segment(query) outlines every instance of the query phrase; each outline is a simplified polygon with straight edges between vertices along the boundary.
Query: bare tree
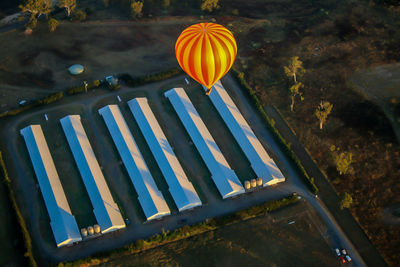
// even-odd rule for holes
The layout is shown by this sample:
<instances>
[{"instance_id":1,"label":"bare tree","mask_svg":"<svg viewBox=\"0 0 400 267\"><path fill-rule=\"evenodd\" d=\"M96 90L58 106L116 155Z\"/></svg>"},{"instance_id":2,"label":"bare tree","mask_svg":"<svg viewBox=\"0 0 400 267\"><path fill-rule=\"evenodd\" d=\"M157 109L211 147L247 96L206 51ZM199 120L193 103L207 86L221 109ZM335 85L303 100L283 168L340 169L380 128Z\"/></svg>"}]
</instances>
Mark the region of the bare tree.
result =
<instances>
[{"instance_id":1,"label":"bare tree","mask_svg":"<svg viewBox=\"0 0 400 267\"><path fill-rule=\"evenodd\" d=\"M316 117L319 119L320 125L320 129L324 128L323 127L324 122L325 123L327 119L329 114L331 113L333 106L334 105L327 101L321 101L315 112Z\"/></svg>"}]
</instances>

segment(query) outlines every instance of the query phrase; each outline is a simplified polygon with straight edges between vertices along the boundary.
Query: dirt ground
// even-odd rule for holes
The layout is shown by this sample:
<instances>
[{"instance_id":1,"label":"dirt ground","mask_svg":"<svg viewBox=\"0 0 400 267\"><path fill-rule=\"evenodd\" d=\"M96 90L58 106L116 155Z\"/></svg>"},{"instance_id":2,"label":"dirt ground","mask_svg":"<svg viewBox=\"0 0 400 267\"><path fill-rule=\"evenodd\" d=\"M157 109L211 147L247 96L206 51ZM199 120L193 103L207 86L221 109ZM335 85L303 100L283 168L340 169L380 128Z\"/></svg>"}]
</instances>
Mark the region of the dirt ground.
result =
<instances>
[{"instance_id":1,"label":"dirt ground","mask_svg":"<svg viewBox=\"0 0 400 267\"><path fill-rule=\"evenodd\" d=\"M100 79L112 74L129 73L134 76L139 76L162 71L169 68L178 66L174 56L174 50L175 38L184 27L195 20L189 18L168 20L163 23L152 22L146 23L128 22L101 22L81 24L62 22L58 31L50 35L45 25L28 37L19 31L0 35L0 50L8 53L0 53L0 94L2 98L0 110L4 111L14 106L22 99L36 99L53 91L62 90L69 86L82 84L84 80L90 81ZM85 67L85 72L80 76L71 76L68 72L68 67L78 63ZM9 40L18 40L19 46Z\"/></svg>"},{"instance_id":2,"label":"dirt ground","mask_svg":"<svg viewBox=\"0 0 400 267\"><path fill-rule=\"evenodd\" d=\"M389 119L398 141L400 144L400 118L393 107L399 106L400 100L400 62L395 64L383 65L371 69L361 70L355 73L350 79L351 84L369 99L376 104L380 106L385 114Z\"/></svg>"},{"instance_id":3,"label":"dirt ground","mask_svg":"<svg viewBox=\"0 0 400 267\"><path fill-rule=\"evenodd\" d=\"M339 261L323 236L324 226L316 215L306 205L301 204L271 213L266 217L261 217L238 223L180 241L139 253L110 260L98 266L157 266L161 265L166 266L281 266L289 266L294 264L298 266L340 266Z\"/></svg>"}]
</instances>

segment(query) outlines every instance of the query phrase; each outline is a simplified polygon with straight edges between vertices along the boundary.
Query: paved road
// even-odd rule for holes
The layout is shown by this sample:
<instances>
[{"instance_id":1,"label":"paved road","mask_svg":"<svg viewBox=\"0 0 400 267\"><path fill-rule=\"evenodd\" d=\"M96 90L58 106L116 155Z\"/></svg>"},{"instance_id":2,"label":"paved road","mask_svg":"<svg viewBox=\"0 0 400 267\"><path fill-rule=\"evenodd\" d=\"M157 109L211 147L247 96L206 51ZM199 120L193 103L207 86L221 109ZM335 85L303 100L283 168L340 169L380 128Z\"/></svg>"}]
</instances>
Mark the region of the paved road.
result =
<instances>
[{"instance_id":1,"label":"paved road","mask_svg":"<svg viewBox=\"0 0 400 267\"><path fill-rule=\"evenodd\" d=\"M9 122L5 128L3 137L10 140L7 144L8 150L11 160L18 171L15 182L22 193L19 197L22 201L29 218L31 233L36 244L41 252L41 258L57 261L73 260L87 256L100 251L105 251L128 244L134 240L147 237L160 232L161 226L168 231L183 226L178 223L183 219L189 224L200 222L207 218L223 215L259 204L269 200L280 198L292 192L298 192L318 213L328 227L327 235L332 247L343 247L347 249L352 257L354 266L364 266L365 263L322 202L309 192L297 174L295 169L274 141L271 135L266 129L264 123L256 113L239 87L231 78L227 77L222 81L225 85L229 84L228 89L236 103L260 140L277 163L287 178L286 182L280 185L261 189L252 193L243 195L233 199L223 200L217 198L210 193L206 184L199 184L206 196L209 204L193 210L166 217L160 221L143 224L136 220L132 212L128 210L128 216L132 222L126 229L108 234L96 239L80 243L71 247L55 248L54 244L46 243L39 232L38 217L39 212L35 208L39 205L31 202L32 191L39 195L40 193L31 177L25 177L29 167L24 158L16 150L17 144L21 142L18 132L17 125L35 114L41 114L70 105L72 101L64 104L47 107L21 116ZM158 88L163 84L182 80L184 75L174 79L136 88L128 88L124 87L120 90L79 100L79 95L75 99L74 104L84 106L88 117L92 117L91 110L98 101L108 96L122 95L127 92L149 90L153 88ZM103 141L100 135L95 134L93 142L99 143ZM162 101L152 92L155 101ZM96 127L95 123L91 122L91 127Z\"/></svg>"}]
</instances>

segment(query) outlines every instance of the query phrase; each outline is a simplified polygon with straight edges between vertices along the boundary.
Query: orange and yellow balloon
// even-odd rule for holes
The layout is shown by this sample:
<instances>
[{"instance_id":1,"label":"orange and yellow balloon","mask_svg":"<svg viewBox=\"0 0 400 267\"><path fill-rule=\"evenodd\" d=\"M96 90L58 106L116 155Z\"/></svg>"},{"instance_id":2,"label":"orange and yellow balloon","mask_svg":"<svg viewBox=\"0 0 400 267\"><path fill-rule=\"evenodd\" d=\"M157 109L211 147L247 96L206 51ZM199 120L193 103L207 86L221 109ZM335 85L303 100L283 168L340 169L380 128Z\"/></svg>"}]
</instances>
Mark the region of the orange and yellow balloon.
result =
<instances>
[{"instance_id":1,"label":"orange and yellow balloon","mask_svg":"<svg viewBox=\"0 0 400 267\"><path fill-rule=\"evenodd\" d=\"M208 88L207 94L209 94L213 85L227 73L233 64L237 53L237 47L235 39L232 33L226 28L221 25L213 23L199 23L186 28L179 36L176 43L175 48L176 57L180 66L188 75L201 84Z\"/></svg>"}]
</instances>

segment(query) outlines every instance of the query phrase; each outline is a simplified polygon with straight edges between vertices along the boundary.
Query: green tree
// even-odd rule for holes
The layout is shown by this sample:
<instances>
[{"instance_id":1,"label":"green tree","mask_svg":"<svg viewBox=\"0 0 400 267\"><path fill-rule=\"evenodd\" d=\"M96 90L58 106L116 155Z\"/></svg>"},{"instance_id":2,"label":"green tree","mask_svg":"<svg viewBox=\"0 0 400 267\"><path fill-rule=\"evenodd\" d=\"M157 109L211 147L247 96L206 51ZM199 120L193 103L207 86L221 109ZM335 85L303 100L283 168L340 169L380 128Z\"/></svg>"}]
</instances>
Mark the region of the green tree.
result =
<instances>
[{"instance_id":1,"label":"green tree","mask_svg":"<svg viewBox=\"0 0 400 267\"><path fill-rule=\"evenodd\" d=\"M293 113L294 108L295 100L295 98L298 94L303 102L304 99L302 95L302 92L300 92L300 89L304 87L304 86L301 82L297 82L289 88L290 92L291 100L291 110Z\"/></svg>"},{"instance_id":2,"label":"green tree","mask_svg":"<svg viewBox=\"0 0 400 267\"><path fill-rule=\"evenodd\" d=\"M72 11L76 8L77 4L76 5L76 0L58 0L59 4L58 7L67 9L66 10L68 18L70 16Z\"/></svg>"},{"instance_id":3,"label":"green tree","mask_svg":"<svg viewBox=\"0 0 400 267\"><path fill-rule=\"evenodd\" d=\"M297 77L302 75L306 72L303 66L302 67L303 62L299 60L299 58L300 57L296 56L291 58L290 59L287 66L284 67L285 74L289 77L294 79L294 83L297 83Z\"/></svg>"},{"instance_id":4,"label":"green tree","mask_svg":"<svg viewBox=\"0 0 400 267\"><path fill-rule=\"evenodd\" d=\"M54 32L58 26L59 24L59 23L56 19L52 18L51 17L48 21L48 25L50 32Z\"/></svg>"},{"instance_id":5,"label":"green tree","mask_svg":"<svg viewBox=\"0 0 400 267\"><path fill-rule=\"evenodd\" d=\"M131 10L131 14L132 18L137 19L135 18L140 18L142 16L143 2L139 1L132 1L130 5Z\"/></svg>"},{"instance_id":6,"label":"green tree","mask_svg":"<svg viewBox=\"0 0 400 267\"><path fill-rule=\"evenodd\" d=\"M47 18L47 16L52 10L52 4L51 0L25 0L19 7L23 13L29 13L31 14L31 18L37 18L44 14Z\"/></svg>"},{"instance_id":7,"label":"green tree","mask_svg":"<svg viewBox=\"0 0 400 267\"><path fill-rule=\"evenodd\" d=\"M206 11L211 12L216 9L219 9L220 5L219 7L218 2L220 1L216 0L203 0L201 6L201 10L203 11L208 10Z\"/></svg>"},{"instance_id":8,"label":"green tree","mask_svg":"<svg viewBox=\"0 0 400 267\"><path fill-rule=\"evenodd\" d=\"M331 113L333 106L334 105L327 101L321 101L315 112L316 117L319 119L320 125L320 129L324 128L323 127L324 122L325 123L327 119L329 114Z\"/></svg>"},{"instance_id":9,"label":"green tree","mask_svg":"<svg viewBox=\"0 0 400 267\"><path fill-rule=\"evenodd\" d=\"M332 152L333 159L335 163L337 171L338 171L340 175L342 175L353 172L353 169L351 165L353 162L353 157L352 153L346 151L340 152L340 148L336 148L333 144L330 149Z\"/></svg>"},{"instance_id":10,"label":"green tree","mask_svg":"<svg viewBox=\"0 0 400 267\"><path fill-rule=\"evenodd\" d=\"M353 200L350 194L346 192L343 192L340 196L340 209L344 210L342 209L346 208L350 208L353 202Z\"/></svg>"}]
</instances>

